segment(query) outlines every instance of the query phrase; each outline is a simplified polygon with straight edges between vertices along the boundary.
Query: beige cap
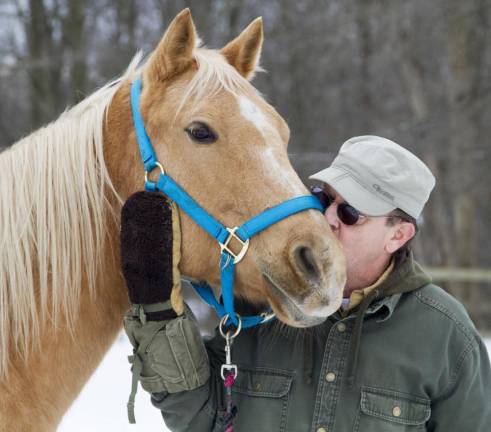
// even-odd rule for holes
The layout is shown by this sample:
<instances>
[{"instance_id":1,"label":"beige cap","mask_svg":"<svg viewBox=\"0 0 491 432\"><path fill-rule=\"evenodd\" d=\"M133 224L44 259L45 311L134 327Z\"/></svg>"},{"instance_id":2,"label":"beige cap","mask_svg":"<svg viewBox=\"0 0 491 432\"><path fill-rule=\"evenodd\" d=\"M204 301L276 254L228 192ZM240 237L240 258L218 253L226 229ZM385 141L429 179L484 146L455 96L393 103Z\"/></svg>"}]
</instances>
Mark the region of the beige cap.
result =
<instances>
[{"instance_id":1,"label":"beige cap","mask_svg":"<svg viewBox=\"0 0 491 432\"><path fill-rule=\"evenodd\" d=\"M338 154L331 166L309 177L328 184L332 187L350 204L362 213L371 216L379 216L384 215L395 209L399 208L416 219L419 217L435 184L435 178L427 166L413 154L404 148L390 140L376 136L360 136L351 138L342 145Z\"/></svg>"}]
</instances>

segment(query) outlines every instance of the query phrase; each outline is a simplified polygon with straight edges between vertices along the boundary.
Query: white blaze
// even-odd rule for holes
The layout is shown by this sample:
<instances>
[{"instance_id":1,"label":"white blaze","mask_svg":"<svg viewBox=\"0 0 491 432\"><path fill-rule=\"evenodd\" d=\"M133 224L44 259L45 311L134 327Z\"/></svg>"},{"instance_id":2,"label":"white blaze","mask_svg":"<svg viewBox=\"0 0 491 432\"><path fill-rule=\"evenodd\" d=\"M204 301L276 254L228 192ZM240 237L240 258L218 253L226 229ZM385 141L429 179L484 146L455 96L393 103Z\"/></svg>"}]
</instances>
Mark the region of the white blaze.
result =
<instances>
[{"instance_id":1,"label":"white blaze","mask_svg":"<svg viewBox=\"0 0 491 432\"><path fill-rule=\"evenodd\" d=\"M268 128L271 128L271 126L268 122L266 117L259 107L249 99L241 94L238 98L241 114L249 121L254 124L259 131L264 135L264 131Z\"/></svg>"},{"instance_id":2,"label":"white blaze","mask_svg":"<svg viewBox=\"0 0 491 432\"><path fill-rule=\"evenodd\" d=\"M302 195L306 194L301 182L296 176L292 176L291 172L280 165L278 160L274 153L272 146L262 147L257 153L263 165L265 173L273 174L274 178L285 188L289 188L293 194ZM268 134L270 139L280 139L277 130L273 127L259 107L243 95L239 95L238 100L241 113L243 117L254 125L261 133L265 138L265 133L268 129L274 135Z\"/></svg>"},{"instance_id":3,"label":"white blaze","mask_svg":"<svg viewBox=\"0 0 491 432\"><path fill-rule=\"evenodd\" d=\"M274 153L273 149L269 147L261 150L259 154L264 167L265 172L272 173L275 179L280 183L283 188L288 188L293 194L300 195L305 195L306 192L301 182L297 177L293 177L290 171L284 168L287 168L280 165L277 158Z\"/></svg>"}]
</instances>

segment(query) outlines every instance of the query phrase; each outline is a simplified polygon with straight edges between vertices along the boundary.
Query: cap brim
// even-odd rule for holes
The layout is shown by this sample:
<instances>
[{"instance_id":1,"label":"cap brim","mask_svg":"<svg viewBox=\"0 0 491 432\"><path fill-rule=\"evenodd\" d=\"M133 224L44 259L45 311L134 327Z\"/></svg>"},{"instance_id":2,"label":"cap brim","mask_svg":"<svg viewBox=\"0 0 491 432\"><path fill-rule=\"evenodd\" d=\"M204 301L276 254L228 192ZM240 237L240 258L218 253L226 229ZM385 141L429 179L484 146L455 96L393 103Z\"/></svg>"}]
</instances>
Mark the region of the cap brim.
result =
<instances>
[{"instance_id":1,"label":"cap brim","mask_svg":"<svg viewBox=\"0 0 491 432\"><path fill-rule=\"evenodd\" d=\"M326 183L336 190L343 198L347 202L363 214L370 216L381 216L390 212L397 207L392 204L387 202L370 190L361 185L351 174L341 169L334 167L329 167L321 171L310 176L309 179L317 180Z\"/></svg>"}]
</instances>

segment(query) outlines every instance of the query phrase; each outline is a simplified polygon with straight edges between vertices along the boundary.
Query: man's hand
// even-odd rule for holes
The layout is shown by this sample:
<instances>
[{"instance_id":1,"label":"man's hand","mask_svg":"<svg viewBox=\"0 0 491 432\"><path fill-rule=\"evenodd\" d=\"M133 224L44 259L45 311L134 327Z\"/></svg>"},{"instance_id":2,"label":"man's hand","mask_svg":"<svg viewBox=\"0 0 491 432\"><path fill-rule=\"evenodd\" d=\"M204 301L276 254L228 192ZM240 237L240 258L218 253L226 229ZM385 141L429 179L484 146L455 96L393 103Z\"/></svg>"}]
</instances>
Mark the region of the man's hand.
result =
<instances>
[{"instance_id":1,"label":"man's hand","mask_svg":"<svg viewBox=\"0 0 491 432\"><path fill-rule=\"evenodd\" d=\"M209 369L206 352L199 333L190 313L184 314L184 305L181 294L180 274L178 268L180 257L180 231L177 207L161 193L141 191L130 196L123 207L121 217L121 257L122 269L126 282L132 307L124 316L124 328L133 347L133 355L128 358L132 366L132 389L128 404L128 416L131 423L135 423L134 404L138 382L150 393L170 393L191 390L203 385L209 377ZM183 375L182 368L189 372Z\"/></svg>"}]
</instances>

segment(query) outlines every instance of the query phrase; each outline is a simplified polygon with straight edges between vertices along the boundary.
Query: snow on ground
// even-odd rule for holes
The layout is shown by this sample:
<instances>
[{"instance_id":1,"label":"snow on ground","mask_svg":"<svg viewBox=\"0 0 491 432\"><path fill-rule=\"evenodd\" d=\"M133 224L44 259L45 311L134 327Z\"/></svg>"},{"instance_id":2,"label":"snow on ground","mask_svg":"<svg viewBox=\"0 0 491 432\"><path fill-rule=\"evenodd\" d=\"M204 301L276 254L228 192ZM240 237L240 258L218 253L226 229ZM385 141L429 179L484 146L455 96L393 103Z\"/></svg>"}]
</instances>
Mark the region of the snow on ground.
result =
<instances>
[{"instance_id":1,"label":"snow on ground","mask_svg":"<svg viewBox=\"0 0 491 432\"><path fill-rule=\"evenodd\" d=\"M158 410L151 405L149 396L143 389L139 388L136 398L135 416L137 421L136 425L130 425L127 420L126 406L131 386L131 377L127 357L131 352L131 346L122 332L80 395L66 415L58 429L58 432L137 432L168 431ZM491 338L486 338L486 345L491 357Z\"/></svg>"},{"instance_id":2,"label":"snow on ground","mask_svg":"<svg viewBox=\"0 0 491 432\"><path fill-rule=\"evenodd\" d=\"M135 407L136 424L130 425L128 421L126 405L131 389L131 380L130 365L126 359L132 352L132 348L125 334L122 332L96 371L63 419L57 432L150 432L155 431L168 432L159 410L152 406L149 395L140 386L136 396Z\"/></svg>"},{"instance_id":3,"label":"snow on ground","mask_svg":"<svg viewBox=\"0 0 491 432\"><path fill-rule=\"evenodd\" d=\"M151 404L149 395L139 386L135 402L135 412L136 424L130 425L128 421L126 405L131 391L131 378L130 365L126 358L132 353L132 348L123 330L102 362L70 409L65 415L59 427L58 432L150 432L155 431L168 432L159 410ZM187 304L196 316L203 336L213 334L213 329L219 324L213 310L200 300L195 291L187 282L182 285L183 295Z\"/></svg>"}]
</instances>

